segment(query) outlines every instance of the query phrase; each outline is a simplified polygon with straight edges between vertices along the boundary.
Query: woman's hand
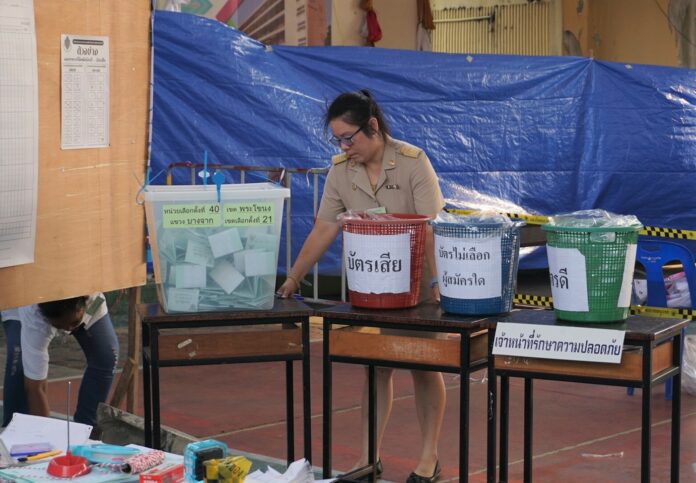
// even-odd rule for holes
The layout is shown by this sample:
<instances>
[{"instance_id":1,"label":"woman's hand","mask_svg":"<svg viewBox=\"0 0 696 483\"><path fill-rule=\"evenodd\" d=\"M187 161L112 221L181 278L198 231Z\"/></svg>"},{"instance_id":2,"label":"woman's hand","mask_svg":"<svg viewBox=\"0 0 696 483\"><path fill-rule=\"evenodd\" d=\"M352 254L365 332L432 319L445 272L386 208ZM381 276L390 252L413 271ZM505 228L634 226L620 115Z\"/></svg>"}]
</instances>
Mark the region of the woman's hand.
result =
<instances>
[{"instance_id":1,"label":"woman's hand","mask_svg":"<svg viewBox=\"0 0 696 483\"><path fill-rule=\"evenodd\" d=\"M299 290L299 286L296 280L292 277L288 277L285 281L279 288L275 294L281 298L287 298L291 296L295 292Z\"/></svg>"},{"instance_id":2,"label":"woman's hand","mask_svg":"<svg viewBox=\"0 0 696 483\"><path fill-rule=\"evenodd\" d=\"M439 303L440 301L439 285L440 284L436 283L432 286L431 291L431 293L434 300Z\"/></svg>"}]
</instances>

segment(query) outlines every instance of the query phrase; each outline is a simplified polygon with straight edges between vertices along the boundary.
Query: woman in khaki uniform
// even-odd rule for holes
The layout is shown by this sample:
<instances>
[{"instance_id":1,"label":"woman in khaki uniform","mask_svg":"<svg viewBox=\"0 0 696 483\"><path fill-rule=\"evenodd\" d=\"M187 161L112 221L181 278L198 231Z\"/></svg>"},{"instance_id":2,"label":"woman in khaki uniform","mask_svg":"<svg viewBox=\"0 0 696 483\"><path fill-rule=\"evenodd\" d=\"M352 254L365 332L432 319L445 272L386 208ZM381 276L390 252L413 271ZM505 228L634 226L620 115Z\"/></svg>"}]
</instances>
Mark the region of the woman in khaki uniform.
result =
<instances>
[{"instance_id":1,"label":"woman in khaki uniform","mask_svg":"<svg viewBox=\"0 0 696 483\"><path fill-rule=\"evenodd\" d=\"M332 142L342 149L343 154L334 156L326 181L316 221L283 285L278 290L279 296L288 297L299 288L299 282L333 242L340 229L336 216L348 210L384 209L388 213L408 213L435 216L445 205L432 165L423 151L415 146L391 138L381 110L367 91L340 94L330 105L325 116L325 125L333 134ZM434 481L440 474L437 446L445 405L445 388L441 373L423 371L412 371L417 415L422 435L422 445L419 463L409 477L408 483L426 483ZM379 450L392 405L392 377L394 368L376 368L376 384L378 473L382 473ZM421 288L421 301L435 302L439 297L436 284L432 231L428 225L425 246L425 259ZM363 432L361 457L356 466L366 466L368 459L367 402L367 386L363 393Z\"/></svg>"}]
</instances>

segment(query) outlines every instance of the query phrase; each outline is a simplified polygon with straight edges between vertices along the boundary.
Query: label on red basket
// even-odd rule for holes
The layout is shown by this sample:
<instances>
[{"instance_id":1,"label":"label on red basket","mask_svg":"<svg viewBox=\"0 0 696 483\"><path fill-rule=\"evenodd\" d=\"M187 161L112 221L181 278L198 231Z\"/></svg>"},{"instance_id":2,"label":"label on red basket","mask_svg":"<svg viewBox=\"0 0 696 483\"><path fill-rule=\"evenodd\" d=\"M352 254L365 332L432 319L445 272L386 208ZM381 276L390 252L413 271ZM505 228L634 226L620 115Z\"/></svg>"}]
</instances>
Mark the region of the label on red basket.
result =
<instances>
[{"instance_id":1,"label":"label on red basket","mask_svg":"<svg viewBox=\"0 0 696 483\"><path fill-rule=\"evenodd\" d=\"M403 293L410 292L411 264L410 234L382 235L369 235L344 232L344 256L348 286L351 291L369 294L394 293Z\"/></svg>"},{"instance_id":2,"label":"label on red basket","mask_svg":"<svg viewBox=\"0 0 696 483\"><path fill-rule=\"evenodd\" d=\"M435 258L437 270L440 294L448 297L460 299L483 299L501 297L502 293L501 266L502 262L501 251L501 236L476 239L467 239L435 235Z\"/></svg>"},{"instance_id":3,"label":"label on red basket","mask_svg":"<svg viewBox=\"0 0 696 483\"><path fill-rule=\"evenodd\" d=\"M586 264L585 256L576 248L563 248L551 247L547 245L547 254L549 266L549 271L553 302L555 309L567 311L588 312L589 308L587 285Z\"/></svg>"}]
</instances>

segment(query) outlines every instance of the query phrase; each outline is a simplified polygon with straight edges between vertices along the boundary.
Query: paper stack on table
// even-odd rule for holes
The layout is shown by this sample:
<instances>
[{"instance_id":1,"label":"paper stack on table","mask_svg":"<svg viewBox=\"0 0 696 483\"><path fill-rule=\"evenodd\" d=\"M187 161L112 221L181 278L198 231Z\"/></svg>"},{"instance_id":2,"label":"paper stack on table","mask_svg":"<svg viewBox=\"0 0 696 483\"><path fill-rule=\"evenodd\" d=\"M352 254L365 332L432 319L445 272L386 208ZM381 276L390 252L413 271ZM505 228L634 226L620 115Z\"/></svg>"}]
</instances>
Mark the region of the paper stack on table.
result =
<instances>
[{"instance_id":1,"label":"paper stack on table","mask_svg":"<svg viewBox=\"0 0 696 483\"><path fill-rule=\"evenodd\" d=\"M329 482L334 480L315 480L309 463L305 458L292 463L283 474L280 473L272 468L268 467L266 472L259 470L253 472L246 476L243 483L268 483L272 482L283 483L309 483L317 481L322 481Z\"/></svg>"},{"instance_id":2,"label":"paper stack on table","mask_svg":"<svg viewBox=\"0 0 696 483\"><path fill-rule=\"evenodd\" d=\"M19 444L45 442L49 443L53 449L66 451L67 447L67 422L63 419L29 415L15 412L12 419L0 436L7 449L11 449L12 445ZM70 421L70 444L75 445L84 444L88 440L92 430L92 426Z\"/></svg>"}]
</instances>

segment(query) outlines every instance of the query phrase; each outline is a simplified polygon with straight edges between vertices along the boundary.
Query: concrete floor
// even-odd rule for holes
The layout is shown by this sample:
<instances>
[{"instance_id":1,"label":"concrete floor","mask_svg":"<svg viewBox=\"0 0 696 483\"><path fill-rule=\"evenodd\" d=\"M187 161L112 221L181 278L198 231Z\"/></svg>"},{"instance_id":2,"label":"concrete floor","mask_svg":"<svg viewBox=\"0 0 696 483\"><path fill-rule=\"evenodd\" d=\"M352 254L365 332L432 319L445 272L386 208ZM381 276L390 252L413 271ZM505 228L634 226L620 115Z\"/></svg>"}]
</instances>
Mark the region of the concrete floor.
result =
<instances>
[{"instance_id":1,"label":"concrete floor","mask_svg":"<svg viewBox=\"0 0 696 483\"><path fill-rule=\"evenodd\" d=\"M622 388L537 380L535 384L534 481L579 481L628 482L640 481L640 391L630 398ZM281 460L285 458L284 389L284 368L282 363L268 363L161 369L162 423L200 438L216 438L239 450ZM382 448L385 481L404 481L417 462L419 434L415 414L412 383L408 371L397 371L395 378L395 399L392 415ZM355 365L335 364L334 371L333 463L336 470L347 470L357 458L359 447L360 394L364 371ZM485 410L486 388L481 371L472 375L470 411L470 481L485 481ZM458 476L458 398L460 381L453 375L445 375L448 401L440 442L440 458L443 469L442 481L456 480ZM669 403L663 399L663 385L653 389L652 482L669 481ZM682 408L680 469L682 481L696 481L696 398L684 393ZM62 413L66 379L79 380L79 347L70 348L70 339L58 347L68 357L63 362L53 357L49 388L52 410ZM314 329L311 356L313 461L316 466L321 464L321 346L319 330ZM522 382L513 378L511 385L510 481L522 481ZM302 456L300 365L295 366L297 457Z\"/></svg>"},{"instance_id":2,"label":"concrete floor","mask_svg":"<svg viewBox=\"0 0 696 483\"><path fill-rule=\"evenodd\" d=\"M534 482L634 482L640 480L640 390L631 398L624 388L548 381L534 381ZM161 370L162 423L200 438L215 438L225 442L232 448L261 456L260 460L285 460L285 392L283 363L166 368ZM389 481L404 481L415 466L419 449L419 432L415 414L412 382L408 372L401 370L395 375L393 412L382 446L383 478ZM348 470L357 459L359 448L360 397L365 371L359 366L334 364L333 467L337 470ZM469 481L485 481L486 447L486 387L482 372L476 372L470 382L470 416ZM49 391L52 411L63 414L67 379L79 382L84 362L81 350L71 336L52 344ZM458 480L459 379L446 373L447 405L440 441L440 459L443 470L441 481ZM661 384L652 390L652 461L651 482L669 481L670 402L664 400ZM317 323L311 330L312 461L316 467L322 465L321 330ZM682 392L680 472L682 482L696 482L696 397ZM510 452L509 482L522 481L522 380L511 379ZM300 364L295 362L296 458L302 457ZM121 345L121 361L125 360L127 341L125 328L117 328ZM4 358L4 341L0 335L0 357ZM535 293L533 286L523 288L522 293ZM540 274L539 283L546 284L546 275ZM136 413L142 415L140 404Z\"/></svg>"}]
</instances>

